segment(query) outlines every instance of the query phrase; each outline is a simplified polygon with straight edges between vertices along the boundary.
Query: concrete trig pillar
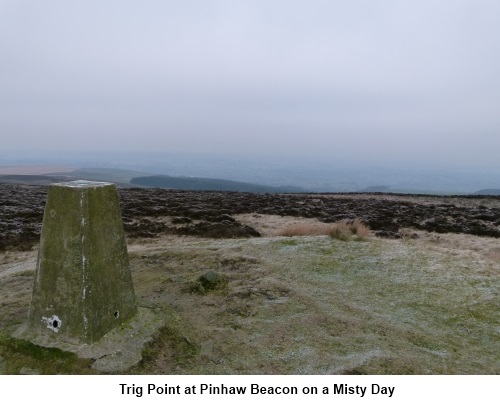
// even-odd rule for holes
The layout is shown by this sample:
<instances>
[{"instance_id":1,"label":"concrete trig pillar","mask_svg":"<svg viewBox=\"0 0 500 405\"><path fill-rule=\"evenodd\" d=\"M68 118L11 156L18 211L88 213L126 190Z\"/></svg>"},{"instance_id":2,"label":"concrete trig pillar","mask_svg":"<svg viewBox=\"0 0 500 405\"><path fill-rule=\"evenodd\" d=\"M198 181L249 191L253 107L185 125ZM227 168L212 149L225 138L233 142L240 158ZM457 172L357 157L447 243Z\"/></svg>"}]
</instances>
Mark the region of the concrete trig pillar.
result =
<instances>
[{"instance_id":1,"label":"concrete trig pillar","mask_svg":"<svg viewBox=\"0 0 500 405\"><path fill-rule=\"evenodd\" d=\"M118 196L115 185L110 183L75 181L50 185L48 192L42 227L35 282L30 310L28 328L30 333L71 343L79 344L83 343L92 344L112 329L133 317L137 310L130 270Z\"/></svg>"}]
</instances>

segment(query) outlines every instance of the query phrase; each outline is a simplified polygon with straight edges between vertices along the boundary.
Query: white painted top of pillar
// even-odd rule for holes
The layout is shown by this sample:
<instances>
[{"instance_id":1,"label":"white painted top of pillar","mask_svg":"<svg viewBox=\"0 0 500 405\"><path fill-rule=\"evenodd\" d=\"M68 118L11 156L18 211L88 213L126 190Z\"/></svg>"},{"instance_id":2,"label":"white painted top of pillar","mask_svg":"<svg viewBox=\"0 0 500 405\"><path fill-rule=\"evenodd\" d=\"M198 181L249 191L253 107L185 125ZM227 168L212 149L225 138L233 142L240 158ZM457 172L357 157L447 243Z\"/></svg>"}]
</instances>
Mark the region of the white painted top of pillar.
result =
<instances>
[{"instance_id":1,"label":"white painted top of pillar","mask_svg":"<svg viewBox=\"0 0 500 405\"><path fill-rule=\"evenodd\" d=\"M76 181L57 183L52 184L55 186L78 188L93 188L107 186L113 185L113 183L105 182L99 182L83 180L78 180Z\"/></svg>"}]
</instances>

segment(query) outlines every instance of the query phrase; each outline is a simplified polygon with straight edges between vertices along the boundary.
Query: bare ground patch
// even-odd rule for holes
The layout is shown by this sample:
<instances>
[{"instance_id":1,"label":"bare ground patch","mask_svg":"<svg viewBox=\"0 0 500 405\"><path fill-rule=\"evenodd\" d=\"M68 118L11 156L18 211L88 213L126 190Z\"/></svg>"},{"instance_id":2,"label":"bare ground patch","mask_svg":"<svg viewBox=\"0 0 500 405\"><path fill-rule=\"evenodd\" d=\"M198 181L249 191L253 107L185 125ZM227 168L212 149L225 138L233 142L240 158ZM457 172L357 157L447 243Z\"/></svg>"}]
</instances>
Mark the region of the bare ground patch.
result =
<instances>
[{"instance_id":1,"label":"bare ground patch","mask_svg":"<svg viewBox=\"0 0 500 405\"><path fill-rule=\"evenodd\" d=\"M233 216L241 223L253 226L256 230L260 232L262 236L278 236L281 230L291 226L295 226L299 225L312 228L320 229L325 229L329 226L316 218L305 218L290 216L271 215L252 213L250 214L241 214Z\"/></svg>"}]
</instances>

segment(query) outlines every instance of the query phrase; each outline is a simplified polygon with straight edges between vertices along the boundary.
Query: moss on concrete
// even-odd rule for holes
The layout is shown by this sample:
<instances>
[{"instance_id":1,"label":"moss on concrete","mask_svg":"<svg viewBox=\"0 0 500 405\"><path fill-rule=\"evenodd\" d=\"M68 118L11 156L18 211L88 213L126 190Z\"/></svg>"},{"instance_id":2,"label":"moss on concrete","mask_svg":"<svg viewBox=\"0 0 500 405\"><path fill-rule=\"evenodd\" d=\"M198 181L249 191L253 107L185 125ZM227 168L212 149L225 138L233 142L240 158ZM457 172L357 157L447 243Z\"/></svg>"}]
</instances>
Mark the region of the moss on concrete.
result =
<instances>
[{"instance_id":1,"label":"moss on concrete","mask_svg":"<svg viewBox=\"0 0 500 405\"><path fill-rule=\"evenodd\" d=\"M118 196L115 184L79 181L50 185L48 193L43 222L35 281L29 317L29 332L47 337L73 343L94 343L112 329L131 318L137 311L130 270Z\"/></svg>"}]
</instances>

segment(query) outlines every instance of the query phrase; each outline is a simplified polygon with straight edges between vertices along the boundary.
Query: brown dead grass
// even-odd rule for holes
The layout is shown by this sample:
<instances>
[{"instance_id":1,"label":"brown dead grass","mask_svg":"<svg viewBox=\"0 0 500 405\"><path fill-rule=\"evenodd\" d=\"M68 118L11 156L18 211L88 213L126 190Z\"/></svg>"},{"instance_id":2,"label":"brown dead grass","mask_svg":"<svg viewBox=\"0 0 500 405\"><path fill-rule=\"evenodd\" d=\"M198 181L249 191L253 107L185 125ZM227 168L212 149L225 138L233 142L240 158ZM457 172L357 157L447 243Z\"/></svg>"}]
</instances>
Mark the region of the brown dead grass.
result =
<instances>
[{"instance_id":1,"label":"brown dead grass","mask_svg":"<svg viewBox=\"0 0 500 405\"><path fill-rule=\"evenodd\" d=\"M328 235L331 231L334 225L323 223L297 223L285 227L277 232L278 236L286 236L290 237L295 236L307 236Z\"/></svg>"},{"instance_id":2,"label":"brown dead grass","mask_svg":"<svg viewBox=\"0 0 500 405\"><path fill-rule=\"evenodd\" d=\"M371 236L370 228L364 224L360 219L351 220L343 220L339 222L330 224L318 222L303 222L293 223L282 228L275 232L275 236L284 236L288 237L299 236L313 236L328 235L332 238L345 241L354 239L357 240L366 240Z\"/></svg>"},{"instance_id":3,"label":"brown dead grass","mask_svg":"<svg viewBox=\"0 0 500 405\"><path fill-rule=\"evenodd\" d=\"M358 240L367 240L370 236L370 228L364 224L361 220L355 219L351 221L344 220L337 223L333 224L329 233L330 237L344 241L353 239Z\"/></svg>"}]
</instances>

